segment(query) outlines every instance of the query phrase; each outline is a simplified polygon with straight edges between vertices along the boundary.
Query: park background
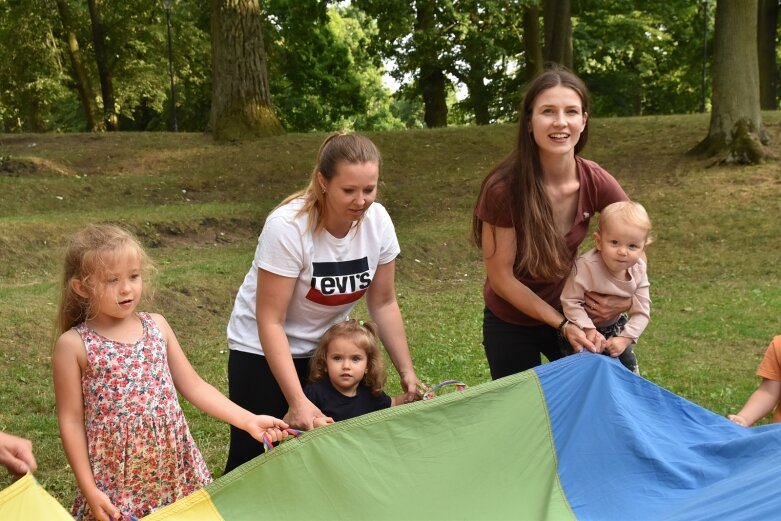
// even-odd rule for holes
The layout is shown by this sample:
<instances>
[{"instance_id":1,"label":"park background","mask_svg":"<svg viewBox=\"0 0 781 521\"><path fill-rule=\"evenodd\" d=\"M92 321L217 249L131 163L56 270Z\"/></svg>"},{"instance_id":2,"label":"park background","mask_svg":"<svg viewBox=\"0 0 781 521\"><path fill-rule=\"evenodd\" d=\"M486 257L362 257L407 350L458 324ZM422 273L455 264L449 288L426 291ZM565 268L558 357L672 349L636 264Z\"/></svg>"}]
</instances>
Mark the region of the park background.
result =
<instances>
[{"instance_id":1,"label":"park background","mask_svg":"<svg viewBox=\"0 0 781 521\"><path fill-rule=\"evenodd\" d=\"M139 235L157 266L154 298L145 309L165 314L194 366L207 380L225 392L227 355L225 329L235 293L248 269L265 216L283 197L307 183L318 147L329 130L351 129L369 134L384 154L380 194L396 225L403 253L397 264L397 289L417 372L429 383L457 377L474 386L490 379L480 343L483 268L479 251L469 241L471 213L482 177L514 147L518 104L524 83L546 62L564 63L580 74L593 91L589 143L583 154L614 174L630 196L647 206L655 225L655 241L648 252L653 304L652 319L637 348L642 376L720 415L737 410L759 382L754 372L771 337L781 332L780 237L781 176L776 84L778 4L764 0L676 1L371 1L336 2L235 0L152 2L0 0L0 217L0 429L33 439L39 464L38 481L67 507L76 486L59 441L51 380L51 351L65 237L90 222L116 222ZM195 438L215 476L220 476L227 450L228 427L183 404ZM218 46L233 23L241 24L253 44L227 47L251 50L250 56L231 55ZM748 129L748 148L722 128L724 121ZM263 64L257 67L224 68L234 63ZM399 390L393 371L389 390Z\"/></svg>"}]
</instances>

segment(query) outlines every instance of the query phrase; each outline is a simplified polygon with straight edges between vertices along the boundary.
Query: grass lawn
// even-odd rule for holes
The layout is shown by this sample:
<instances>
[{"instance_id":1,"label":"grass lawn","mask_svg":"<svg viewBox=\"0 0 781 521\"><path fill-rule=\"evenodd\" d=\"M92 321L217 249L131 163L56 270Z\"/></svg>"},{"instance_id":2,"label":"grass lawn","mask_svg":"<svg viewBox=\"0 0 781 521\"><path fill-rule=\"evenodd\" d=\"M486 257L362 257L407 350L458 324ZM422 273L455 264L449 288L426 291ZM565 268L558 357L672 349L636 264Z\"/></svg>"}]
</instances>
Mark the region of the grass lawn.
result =
<instances>
[{"instance_id":1,"label":"grass lawn","mask_svg":"<svg viewBox=\"0 0 781 521\"><path fill-rule=\"evenodd\" d=\"M265 216L284 196L306 184L323 134L292 134L251 143L218 145L202 134L121 133L93 135L0 135L0 429L33 439L40 468L35 477L64 505L70 506L76 488L59 441L51 378L51 351L63 244L68 235L89 222L119 222L139 235L156 265L155 298L144 309L165 314L193 364L205 379L225 391L227 354L225 330L235 294L249 266ZM630 196L645 205L654 223L655 241L648 253L653 305L651 322L637 348L641 370L646 378L721 415L737 410L759 382L754 372L770 339L781 332L781 269L777 266L781 245L781 163L747 167L721 167L684 155L707 131L708 115L591 119L591 141L582 155L600 163L618 179ZM480 342L483 270L480 254L470 243L471 211L483 176L514 146L516 127L509 125L369 134L384 154L380 196L394 220L402 249L397 272L397 289L417 372L429 383L457 377L474 386L490 378ZM183 403L193 434L213 473L220 476L227 451L228 427ZM781 157L779 113L765 113L765 122L775 141L771 149ZM389 392L398 392L398 381L391 371ZM11 482L2 475L0 489Z\"/></svg>"}]
</instances>

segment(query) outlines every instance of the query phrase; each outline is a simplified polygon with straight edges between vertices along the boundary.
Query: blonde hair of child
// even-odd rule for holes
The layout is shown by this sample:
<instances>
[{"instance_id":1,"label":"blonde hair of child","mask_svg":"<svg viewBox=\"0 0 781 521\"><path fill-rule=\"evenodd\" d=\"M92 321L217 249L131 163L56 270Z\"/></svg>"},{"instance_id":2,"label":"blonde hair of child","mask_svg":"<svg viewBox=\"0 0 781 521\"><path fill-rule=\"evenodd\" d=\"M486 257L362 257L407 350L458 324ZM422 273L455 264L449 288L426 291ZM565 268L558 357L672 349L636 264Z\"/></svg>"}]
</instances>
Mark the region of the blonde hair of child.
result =
<instances>
[{"instance_id":1,"label":"blonde hair of child","mask_svg":"<svg viewBox=\"0 0 781 521\"><path fill-rule=\"evenodd\" d=\"M377 326L371 321L360 321L353 319L348 320L335 324L328 329L321 339L319 344L314 353L310 365L310 373L309 377L311 382L316 382L327 376L327 363L328 347L335 338L347 338L366 353L367 359L367 371L362 381L371 391L375 396L383 391L386 378L385 364L378 345L377 334Z\"/></svg>"},{"instance_id":2,"label":"blonde hair of child","mask_svg":"<svg viewBox=\"0 0 781 521\"><path fill-rule=\"evenodd\" d=\"M297 198L304 198L304 203L298 215L308 215L308 226L311 232L318 233L324 229L326 220L327 206L325 202L325 193L316 174L320 173L328 182L337 175L337 165L341 162L352 164L377 163L378 168L381 164L381 155L375 144L367 137L347 132L336 132L329 135L321 145L317 153L316 162L307 187L286 197L279 206L282 206Z\"/></svg>"},{"instance_id":3,"label":"blonde hair of child","mask_svg":"<svg viewBox=\"0 0 781 521\"><path fill-rule=\"evenodd\" d=\"M109 266L122 254L136 254L141 264L142 278L152 273L153 267L138 239L130 232L118 226L107 224L89 225L75 234L69 240L66 248L62 284L62 292L57 317L56 326L58 335L96 315L95 302L100 296L101 281ZM74 279L79 280L89 297L85 298L75 292L70 282ZM147 294L147 284L144 284L143 294Z\"/></svg>"},{"instance_id":4,"label":"blonde hair of child","mask_svg":"<svg viewBox=\"0 0 781 521\"><path fill-rule=\"evenodd\" d=\"M606 207L600 212L599 221L597 232L599 232L605 227L612 223L624 224L635 227L646 232L645 246L652 244L652 223L644 207L639 203L632 201L620 201L611 204Z\"/></svg>"}]
</instances>

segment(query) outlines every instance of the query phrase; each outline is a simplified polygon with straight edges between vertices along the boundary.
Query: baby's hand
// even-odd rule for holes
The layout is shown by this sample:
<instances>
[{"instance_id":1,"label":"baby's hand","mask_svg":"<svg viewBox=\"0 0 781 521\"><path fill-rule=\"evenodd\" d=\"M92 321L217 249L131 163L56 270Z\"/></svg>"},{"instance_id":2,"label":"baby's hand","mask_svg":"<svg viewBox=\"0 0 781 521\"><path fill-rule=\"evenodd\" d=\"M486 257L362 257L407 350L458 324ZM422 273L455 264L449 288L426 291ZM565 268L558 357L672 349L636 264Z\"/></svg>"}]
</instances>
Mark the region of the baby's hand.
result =
<instances>
[{"instance_id":1,"label":"baby's hand","mask_svg":"<svg viewBox=\"0 0 781 521\"><path fill-rule=\"evenodd\" d=\"M632 342L632 338L617 336L609 339L606 342L605 350L610 356L615 357L621 355Z\"/></svg>"},{"instance_id":2,"label":"baby's hand","mask_svg":"<svg viewBox=\"0 0 781 521\"><path fill-rule=\"evenodd\" d=\"M741 426L748 427L749 427L748 423L746 421L742 416L738 415L727 415L728 419L734 423Z\"/></svg>"},{"instance_id":3,"label":"baby's hand","mask_svg":"<svg viewBox=\"0 0 781 521\"><path fill-rule=\"evenodd\" d=\"M121 518L121 514L118 508L113 505L107 495L102 491L95 487L90 493L85 493L85 498L89 505L91 511L94 517L101 521L119 521Z\"/></svg>"}]
</instances>

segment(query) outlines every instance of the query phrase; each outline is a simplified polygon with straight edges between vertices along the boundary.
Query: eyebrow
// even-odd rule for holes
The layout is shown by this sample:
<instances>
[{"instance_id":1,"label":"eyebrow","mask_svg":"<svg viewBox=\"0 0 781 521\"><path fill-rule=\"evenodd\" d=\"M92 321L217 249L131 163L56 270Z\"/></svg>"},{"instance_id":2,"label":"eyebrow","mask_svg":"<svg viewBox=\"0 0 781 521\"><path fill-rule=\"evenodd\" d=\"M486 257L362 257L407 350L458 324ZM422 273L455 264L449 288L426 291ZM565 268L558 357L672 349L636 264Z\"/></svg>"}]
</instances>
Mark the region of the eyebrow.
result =
<instances>
[{"instance_id":1,"label":"eyebrow","mask_svg":"<svg viewBox=\"0 0 781 521\"><path fill-rule=\"evenodd\" d=\"M568 105L563 108L567 109L571 109L574 108L579 110L583 110L581 105ZM547 104L545 105L541 105L540 108L557 108L558 106L559 105L551 104Z\"/></svg>"}]
</instances>

